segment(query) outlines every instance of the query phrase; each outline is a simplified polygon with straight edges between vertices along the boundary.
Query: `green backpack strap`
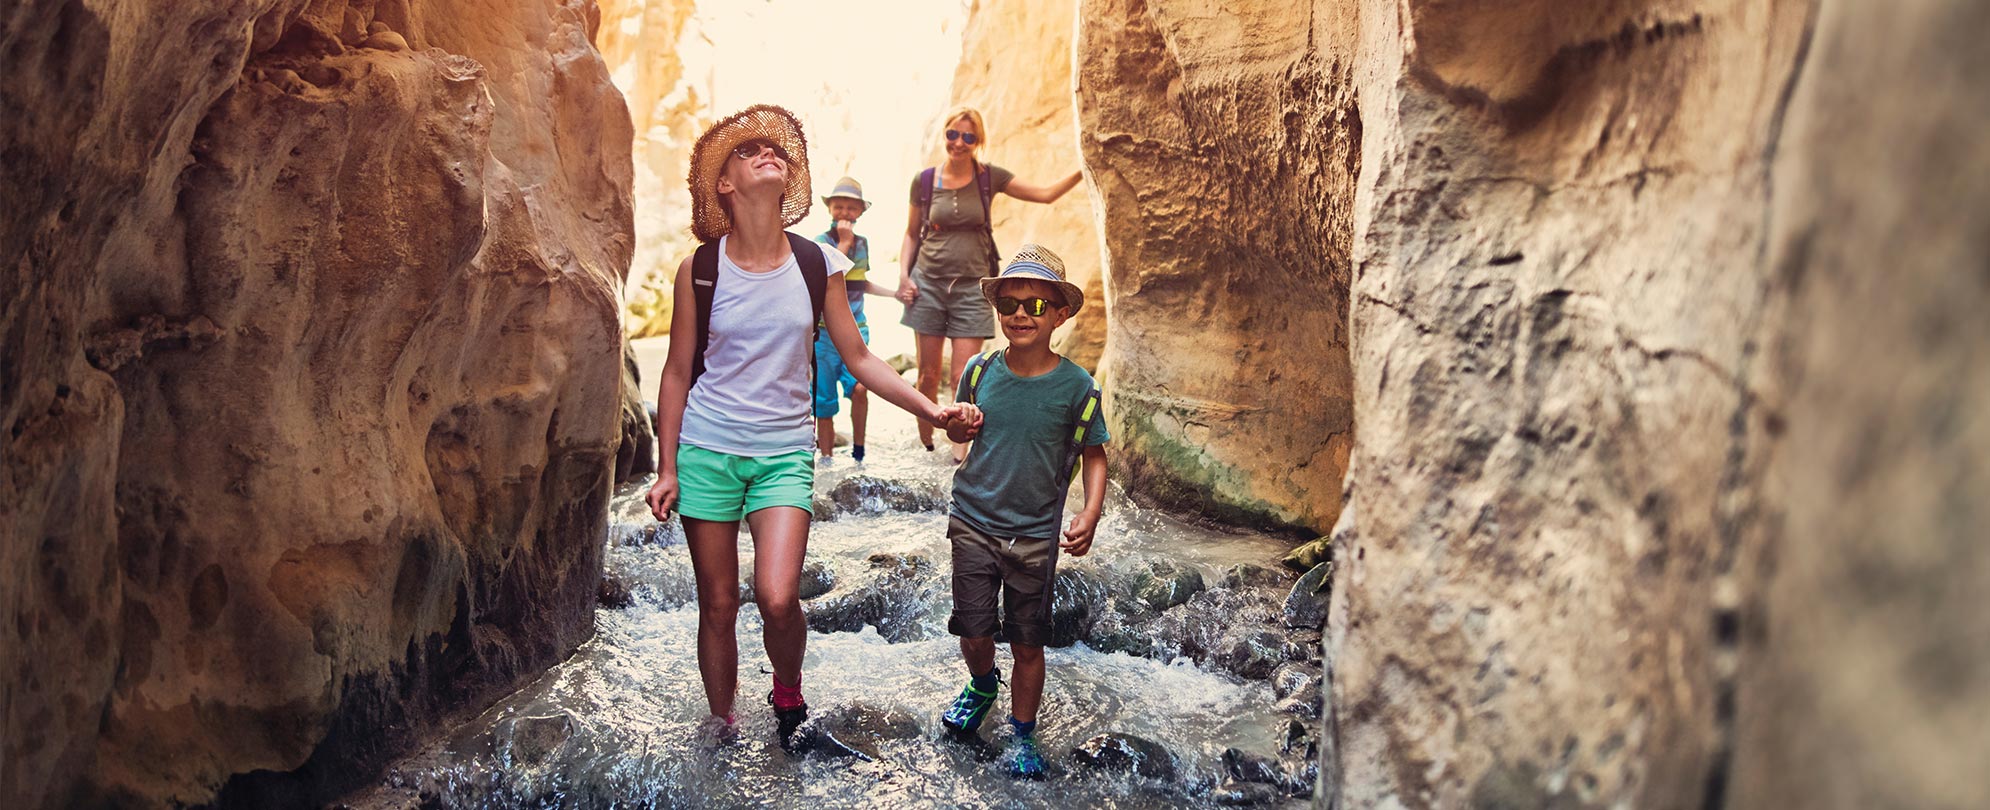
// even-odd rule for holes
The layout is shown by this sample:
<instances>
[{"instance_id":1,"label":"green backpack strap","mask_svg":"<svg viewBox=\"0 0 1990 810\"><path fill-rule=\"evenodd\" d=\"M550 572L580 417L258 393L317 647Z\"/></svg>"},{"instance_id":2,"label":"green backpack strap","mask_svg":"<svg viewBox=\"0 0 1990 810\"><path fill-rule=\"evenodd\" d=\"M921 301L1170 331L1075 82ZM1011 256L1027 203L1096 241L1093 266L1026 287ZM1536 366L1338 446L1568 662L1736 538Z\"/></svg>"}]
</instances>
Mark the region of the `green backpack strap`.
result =
<instances>
[{"instance_id":1,"label":"green backpack strap","mask_svg":"<svg viewBox=\"0 0 1990 810\"><path fill-rule=\"evenodd\" d=\"M1098 385L1094 382L1084 400L1069 444L1064 462L1067 482L1074 481L1079 471L1079 462L1088 438L1102 419L1102 409L1101 405L1102 393Z\"/></svg>"},{"instance_id":2,"label":"green backpack strap","mask_svg":"<svg viewBox=\"0 0 1990 810\"><path fill-rule=\"evenodd\" d=\"M977 355L970 360L964 372L963 382L955 397L956 401L978 405L978 388L989 359L1003 351L999 349L993 352L985 352Z\"/></svg>"}]
</instances>

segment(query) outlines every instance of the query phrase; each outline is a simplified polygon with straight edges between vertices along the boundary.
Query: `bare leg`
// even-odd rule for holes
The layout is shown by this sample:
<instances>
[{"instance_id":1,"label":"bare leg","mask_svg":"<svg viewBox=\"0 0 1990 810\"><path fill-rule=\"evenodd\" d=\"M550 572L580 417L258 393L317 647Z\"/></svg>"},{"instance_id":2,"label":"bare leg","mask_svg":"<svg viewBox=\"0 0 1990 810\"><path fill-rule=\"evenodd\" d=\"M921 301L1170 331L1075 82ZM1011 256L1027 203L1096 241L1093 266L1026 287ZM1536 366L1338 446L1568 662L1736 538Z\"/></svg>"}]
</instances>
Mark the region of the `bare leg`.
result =
<instances>
[{"instance_id":1,"label":"bare leg","mask_svg":"<svg viewBox=\"0 0 1990 810\"><path fill-rule=\"evenodd\" d=\"M683 520L694 569L699 607L697 658L710 713L722 717L729 716L733 709L737 684L738 655L736 621L739 605L737 540L739 524L735 521L723 522L687 518Z\"/></svg>"},{"instance_id":2,"label":"bare leg","mask_svg":"<svg viewBox=\"0 0 1990 810\"><path fill-rule=\"evenodd\" d=\"M938 394L942 379L941 367L946 338L939 335L917 334L918 390L929 399L938 402ZM921 419L919 423L919 436L922 444L929 448L933 446L934 426Z\"/></svg>"},{"instance_id":3,"label":"bare leg","mask_svg":"<svg viewBox=\"0 0 1990 810\"><path fill-rule=\"evenodd\" d=\"M1014 661L1011 679L1011 714L1018 720L1031 723L1036 719L1045 680L1045 661L1042 647L1011 643L1011 650Z\"/></svg>"},{"instance_id":4,"label":"bare leg","mask_svg":"<svg viewBox=\"0 0 1990 810\"><path fill-rule=\"evenodd\" d=\"M995 667L995 644L992 637L981 637L977 638L961 637L959 642L963 657L972 678L988 673Z\"/></svg>"},{"instance_id":5,"label":"bare leg","mask_svg":"<svg viewBox=\"0 0 1990 810\"><path fill-rule=\"evenodd\" d=\"M833 456L835 435L833 418L816 418L818 449L819 454L824 457Z\"/></svg>"},{"instance_id":6,"label":"bare leg","mask_svg":"<svg viewBox=\"0 0 1990 810\"><path fill-rule=\"evenodd\" d=\"M957 371L965 369L974 356L980 353L985 339L975 338L952 338L952 368ZM959 444L952 447L953 459L957 463L965 459L968 449L968 444Z\"/></svg>"},{"instance_id":7,"label":"bare leg","mask_svg":"<svg viewBox=\"0 0 1990 810\"><path fill-rule=\"evenodd\" d=\"M865 444L865 437L868 408L868 399L866 389L861 385L856 385L850 393L851 407L851 415L853 427L852 441L853 445L861 446Z\"/></svg>"},{"instance_id":8,"label":"bare leg","mask_svg":"<svg viewBox=\"0 0 1990 810\"><path fill-rule=\"evenodd\" d=\"M807 545L810 515L806 510L790 506L777 506L761 509L748 515L755 547L754 588L763 622L764 643L776 677L784 684L799 684L805 648L807 627L798 596L799 580Z\"/></svg>"}]
</instances>

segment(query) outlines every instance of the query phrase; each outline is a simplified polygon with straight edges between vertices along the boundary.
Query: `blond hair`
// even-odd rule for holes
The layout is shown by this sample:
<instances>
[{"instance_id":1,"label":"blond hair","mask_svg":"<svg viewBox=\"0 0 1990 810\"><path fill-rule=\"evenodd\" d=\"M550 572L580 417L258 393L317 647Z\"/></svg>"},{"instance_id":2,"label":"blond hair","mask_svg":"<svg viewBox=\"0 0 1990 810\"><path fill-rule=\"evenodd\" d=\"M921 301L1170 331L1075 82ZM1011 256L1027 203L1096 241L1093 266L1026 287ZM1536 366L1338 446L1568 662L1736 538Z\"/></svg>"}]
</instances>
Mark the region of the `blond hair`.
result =
<instances>
[{"instance_id":1,"label":"blond hair","mask_svg":"<svg viewBox=\"0 0 1990 810\"><path fill-rule=\"evenodd\" d=\"M948 112L941 120L939 131L943 133L956 121L966 116L974 126L977 133L978 146L987 146L990 141L989 134L982 115L979 110L973 107L964 105L955 107Z\"/></svg>"}]
</instances>

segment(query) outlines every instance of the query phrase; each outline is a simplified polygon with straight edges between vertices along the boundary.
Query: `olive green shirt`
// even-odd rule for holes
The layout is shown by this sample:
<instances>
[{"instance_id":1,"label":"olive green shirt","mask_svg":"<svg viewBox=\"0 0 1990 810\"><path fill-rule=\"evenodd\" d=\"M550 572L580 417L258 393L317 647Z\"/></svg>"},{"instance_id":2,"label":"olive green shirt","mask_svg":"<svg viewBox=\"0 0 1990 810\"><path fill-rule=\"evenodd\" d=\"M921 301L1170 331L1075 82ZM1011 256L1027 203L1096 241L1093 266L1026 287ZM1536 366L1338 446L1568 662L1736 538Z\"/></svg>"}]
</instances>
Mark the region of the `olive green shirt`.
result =
<instances>
[{"instance_id":1,"label":"olive green shirt","mask_svg":"<svg viewBox=\"0 0 1990 810\"><path fill-rule=\"evenodd\" d=\"M916 269L930 279L978 278L988 275L996 259L995 248L985 231L988 220L976 184L971 181L958 189L933 188L930 208L921 214L944 230L927 232L918 249ZM1008 170L988 163L991 195L1004 191L1015 175ZM921 200L920 175L915 175L911 187L910 203L916 210ZM937 182L942 172L936 169L935 178Z\"/></svg>"}]
</instances>

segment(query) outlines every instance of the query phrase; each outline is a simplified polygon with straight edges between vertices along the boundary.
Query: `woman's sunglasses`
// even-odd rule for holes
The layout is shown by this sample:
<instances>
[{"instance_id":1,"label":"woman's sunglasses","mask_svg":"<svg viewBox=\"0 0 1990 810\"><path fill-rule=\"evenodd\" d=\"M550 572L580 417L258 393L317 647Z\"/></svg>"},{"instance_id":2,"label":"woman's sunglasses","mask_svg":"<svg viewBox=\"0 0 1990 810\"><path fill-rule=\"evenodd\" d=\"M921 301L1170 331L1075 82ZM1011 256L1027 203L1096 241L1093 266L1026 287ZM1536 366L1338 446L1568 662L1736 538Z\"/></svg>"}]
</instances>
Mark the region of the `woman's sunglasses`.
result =
<instances>
[{"instance_id":1,"label":"woman's sunglasses","mask_svg":"<svg viewBox=\"0 0 1990 810\"><path fill-rule=\"evenodd\" d=\"M1061 303L1038 297L1019 299L1004 296L995 298L994 304L998 313L1005 316L1013 314L1020 308L1027 314L1033 317L1040 317L1054 307L1062 307Z\"/></svg>"},{"instance_id":2,"label":"woman's sunglasses","mask_svg":"<svg viewBox=\"0 0 1990 810\"><path fill-rule=\"evenodd\" d=\"M953 129L949 129L945 131L946 138L950 141L959 140L966 144L971 146L976 144L978 140L978 136L974 133L970 132L963 132Z\"/></svg>"},{"instance_id":3,"label":"woman's sunglasses","mask_svg":"<svg viewBox=\"0 0 1990 810\"><path fill-rule=\"evenodd\" d=\"M735 146L732 151L733 155L743 160L750 160L756 157L765 149L772 149L777 156L784 161L792 162L790 156L779 144L767 139L754 139Z\"/></svg>"}]
</instances>

